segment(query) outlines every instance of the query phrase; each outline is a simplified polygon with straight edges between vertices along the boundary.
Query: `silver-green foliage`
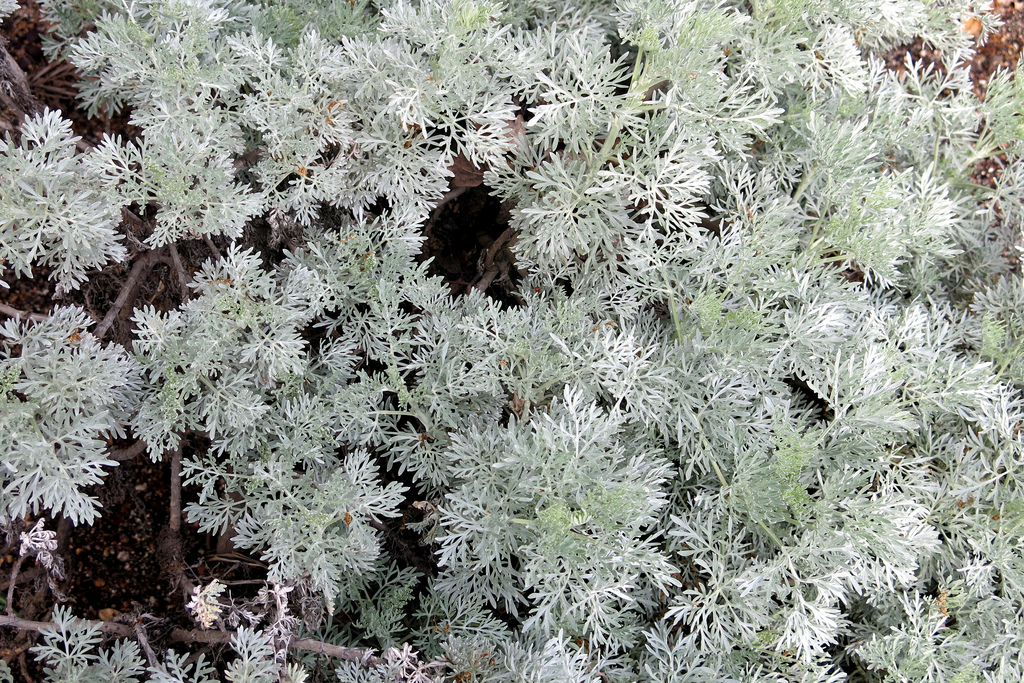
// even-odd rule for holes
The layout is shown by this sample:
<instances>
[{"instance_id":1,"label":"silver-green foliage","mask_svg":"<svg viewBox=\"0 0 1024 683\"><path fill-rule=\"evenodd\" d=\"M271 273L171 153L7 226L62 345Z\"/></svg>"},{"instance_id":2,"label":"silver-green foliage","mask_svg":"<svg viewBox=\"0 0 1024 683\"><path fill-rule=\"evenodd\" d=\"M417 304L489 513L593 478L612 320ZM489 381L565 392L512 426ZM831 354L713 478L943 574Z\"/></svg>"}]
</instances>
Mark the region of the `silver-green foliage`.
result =
<instances>
[{"instance_id":1,"label":"silver-green foliage","mask_svg":"<svg viewBox=\"0 0 1024 683\"><path fill-rule=\"evenodd\" d=\"M53 513L63 515L75 523L90 523L100 515L98 499L82 489L102 482L104 469L117 465L106 455L106 439L125 436L123 425L136 408L143 382L139 364L119 346L104 346L86 330L93 323L80 307L58 307L46 321L29 326L10 319L0 327L3 345L0 349L0 449L4 454L0 475L0 517L5 522L29 514Z\"/></svg>"},{"instance_id":2,"label":"silver-green foliage","mask_svg":"<svg viewBox=\"0 0 1024 683\"><path fill-rule=\"evenodd\" d=\"M71 135L71 123L56 112L47 110L44 114L26 119L21 128L20 146L7 139L0 144L0 260L18 276L31 275L32 264L49 266L52 270L51 278L58 280L58 290L75 289L86 279L86 272L112 261L122 261L127 255L116 228L120 221L120 207L105 200L98 188L86 175L87 161L92 156L75 153L79 138ZM8 287L7 283L0 281L0 287Z\"/></svg>"},{"instance_id":3,"label":"silver-green foliage","mask_svg":"<svg viewBox=\"0 0 1024 683\"><path fill-rule=\"evenodd\" d=\"M18 9L18 4L17 0L2 0L0 3L0 18L4 18Z\"/></svg>"},{"instance_id":4,"label":"silver-green foliage","mask_svg":"<svg viewBox=\"0 0 1024 683\"><path fill-rule=\"evenodd\" d=\"M968 69L975 46L962 23L981 8L961 0L562 1L400 0L370 3L146 0L128 4L50 0L46 11L58 24L53 45L87 74L86 108L130 106L143 141L110 140L80 156L55 114L25 123L22 146L7 144L2 174L28 168L53 190L4 189L3 255L21 273L33 262L68 263L69 283L119 255L107 213L132 202L156 209L152 246L207 234L239 235L248 220L303 233L301 243L275 264L239 244L195 274L191 297L176 311L136 310L135 377L118 405L83 403L73 417L98 434L128 423L156 457L197 433L211 444L184 459L184 478L199 491L188 518L261 556L273 581L323 596L337 643L386 646L410 640L461 681L842 681L850 670L866 681L1003 681L1024 679L1024 441L1023 437L1024 293L1017 265L1024 200L1019 87L1009 74L994 75L984 102L974 95ZM474 291L458 297L417 258L430 214L466 161L475 163L509 214L519 272L511 305ZM60 424L74 386L33 384L35 348L18 341L22 354L6 361L8 420ZM8 336L50 335L42 353L112 382L114 350L75 355L68 312L33 328L8 325ZM385 549L402 513L434 554L438 575L423 579ZM343 682L441 676L404 650L374 671L349 662L335 672ZM918 35L941 60L887 69L881 53ZM231 675L257 680L272 647L242 630L244 656ZM973 164L1002 153L1006 163L993 188L970 182ZM60 507L28 486L13 511ZM62 462L55 431L30 456ZM51 219L69 200L76 191L80 217L66 225ZM74 229L86 237L62 248L59 237Z\"/></svg>"}]
</instances>

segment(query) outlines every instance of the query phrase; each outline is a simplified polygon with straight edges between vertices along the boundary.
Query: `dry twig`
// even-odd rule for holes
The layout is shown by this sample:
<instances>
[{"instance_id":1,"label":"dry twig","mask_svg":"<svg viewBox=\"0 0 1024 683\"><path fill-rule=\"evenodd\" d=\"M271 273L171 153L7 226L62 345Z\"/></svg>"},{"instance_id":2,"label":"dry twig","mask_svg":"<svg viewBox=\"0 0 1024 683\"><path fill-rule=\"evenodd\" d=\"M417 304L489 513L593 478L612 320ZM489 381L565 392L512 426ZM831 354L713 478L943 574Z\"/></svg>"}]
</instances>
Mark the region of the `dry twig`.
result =
<instances>
[{"instance_id":1,"label":"dry twig","mask_svg":"<svg viewBox=\"0 0 1024 683\"><path fill-rule=\"evenodd\" d=\"M19 554L13 566L11 571L6 599L5 610L9 616L14 614L14 594L18 576L24 559L24 555Z\"/></svg>"},{"instance_id":2,"label":"dry twig","mask_svg":"<svg viewBox=\"0 0 1024 683\"><path fill-rule=\"evenodd\" d=\"M0 109L9 111L9 118L18 125L25 116L39 113L44 109L30 91L28 80L18 64L6 49L6 39L0 37ZM11 128L10 122L3 128Z\"/></svg>"},{"instance_id":3,"label":"dry twig","mask_svg":"<svg viewBox=\"0 0 1024 683\"><path fill-rule=\"evenodd\" d=\"M108 454L109 459L119 462L130 461L146 450L147 446L146 442L142 440L138 440L128 448L113 450Z\"/></svg>"},{"instance_id":4,"label":"dry twig","mask_svg":"<svg viewBox=\"0 0 1024 683\"><path fill-rule=\"evenodd\" d=\"M31 320L37 322L41 322L48 319L47 315L38 313L22 311L14 308L5 304L0 303L0 314L2 314L19 319L26 320Z\"/></svg>"},{"instance_id":5,"label":"dry twig","mask_svg":"<svg viewBox=\"0 0 1024 683\"><path fill-rule=\"evenodd\" d=\"M483 272L474 283L467 285L466 291L467 295L474 288L482 292L488 288L499 274L506 278L514 258L511 252L511 248L515 243L516 239L511 228L507 228L488 248L481 263ZM508 252L505 259L498 259L499 254L504 250Z\"/></svg>"},{"instance_id":6,"label":"dry twig","mask_svg":"<svg viewBox=\"0 0 1024 683\"><path fill-rule=\"evenodd\" d=\"M190 292L188 285L190 280L184 268L177 249L173 243L169 243L168 248L174 268L177 275L180 289L183 300L188 300Z\"/></svg>"},{"instance_id":7,"label":"dry twig","mask_svg":"<svg viewBox=\"0 0 1024 683\"><path fill-rule=\"evenodd\" d=\"M114 303L108 311L94 333L97 338L103 338L109 330L121 311L134 296L144 272L157 263L163 261L165 257L163 248L148 252L137 260L131 270Z\"/></svg>"},{"instance_id":8,"label":"dry twig","mask_svg":"<svg viewBox=\"0 0 1024 683\"><path fill-rule=\"evenodd\" d=\"M158 665L158 660L149 642L143 622L143 618L140 617L135 620L134 627L134 634L141 648L145 653L147 661L151 667L156 668Z\"/></svg>"},{"instance_id":9,"label":"dry twig","mask_svg":"<svg viewBox=\"0 0 1024 683\"><path fill-rule=\"evenodd\" d=\"M172 534L176 535L180 534L181 518L182 514L181 501L181 464L182 454L180 446L170 453L171 462L170 483L170 512L169 527Z\"/></svg>"},{"instance_id":10,"label":"dry twig","mask_svg":"<svg viewBox=\"0 0 1024 683\"><path fill-rule=\"evenodd\" d=\"M367 666L374 666L383 663L380 659L372 656L373 649L343 647L308 638L293 638L289 644L289 649L315 653L343 660L360 662ZM231 631L217 631L173 629L169 635L170 641L185 644L199 643L210 644L228 644L235 634ZM53 622L32 621L12 616L0 616L0 626L22 630L40 631L46 629L57 629ZM78 620L86 626L99 627L101 632L111 635L123 637L138 637L134 626L110 622Z\"/></svg>"}]
</instances>

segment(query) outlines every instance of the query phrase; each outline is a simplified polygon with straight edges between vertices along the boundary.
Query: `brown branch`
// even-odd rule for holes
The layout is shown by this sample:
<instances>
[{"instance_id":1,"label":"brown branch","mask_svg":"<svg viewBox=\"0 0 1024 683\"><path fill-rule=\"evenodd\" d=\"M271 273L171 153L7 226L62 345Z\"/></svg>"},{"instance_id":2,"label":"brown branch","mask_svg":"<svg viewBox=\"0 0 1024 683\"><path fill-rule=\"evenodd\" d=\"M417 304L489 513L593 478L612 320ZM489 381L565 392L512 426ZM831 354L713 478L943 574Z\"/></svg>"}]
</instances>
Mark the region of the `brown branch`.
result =
<instances>
[{"instance_id":1,"label":"brown branch","mask_svg":"<svg viewBox=\"0 0 1024 683\"><path fill-rule=\"evenodd\" d=\"M18 557L12 568L9 581L8 589L6 597L6 604L5 609L8 615L14 615L14 594L18 576L24 559L24 556L19 553Z\"/></svg>"},{"instance_id":2,"label":"brown branch","mask_svg":"<svg viewBox=\"0 0 1024 683\"><path fill-rule=\"evenodd\" d=\"M372 656L373 649L343 647L308 638L293 638L289 644L289 649L315 653L339 659L359 662L369 667L384 663L380 659ZM188 644L198 643L207 644L227 644L236 633L229 631L217 631L173 629L168 638L173 642ZM22 630L40 631L46 629L57 630L54 623L27 620L12 616L0 616L0 626ZM122 637L132 637L137 635L134 627L124 624L78 619L77 621L87 627L99 627L100 631L107 634Z\"/></svg>"},{"instance_id":3,"label":"brown branch","mask_svg":"<svg viewBox=\"0 0 1024 683\"><path fill-rule=\"evenodd\" d=\"M182 514L181 501L181 446L175 449L164 451L164 455L170 459L170 499L168 524L160 533L158 544L158 556L174 591L180 590L185 597L194 591L195 586L186 574L187 563L185 563L180 530Z\"/></svg>"},{"instance_id":4,"label":"brown branch","mask_svg":"<svg viewBox=\"0 0 1024 683\"><path fill-rule=\"evenodd\" d=\"M30 649L35 644L30 640L26 638L26 642L16 647L8 647L0 648L0 658L8 664L20 655Z\"/></svg>"},{"instance_id":5,"label":"brown branch","mask_svg":"<svg viewBox=\"0 0 1024 683\"><path fill-rule=\"evenodd\" d=\"M245 566L264 570L268 569L268 565L256 559L243 554L235 550L229 550L222 553L217 553L206 556L207 561L214 562L233 563L237 566ZM259 583L265 583L264 580Z\"/></svg>"},{"instance_id":6,"label":"brown branch","mask_svg":"<svg viewBox=\"0 0 1024 683\"><path fill-rule=\"evenodd\" d=\"M126 207L121 207L121 211L123 216L141 228L144 224L143 219Z\"/></svg>"},{"instance_id":7,"label":"brown branch","mask_svg":"<svg viewBox=\"0 0 1024 683\"><path fill-rule=\"evenodd\" d=\"M21 311L5 304L0 303L0 313L14 318L31 320L37 322L41 322L48 319L48 315L31 312Z\"/></svg>"},{"instance_id":8,"label":"brown branch","mask_svg":"<svg viewBox=\"0 0 1024 683\"><path fill-rule=\"evenodd\" d=\"M28 620L12 616L0 616L0 627L5 627L23 630L39 631L47 629L58 630L55 623ZM132 626L110 622L83 620L79 619L80 623L86 626L99 626L102 633L126 637L134 635Z\"/></svg>"},{"instance_id":9,"label":"brown branch","mask_svg":"<svg viewBox=\"0 0 1024 683\"><path fill-rule=\"evenodd\" d=\"M114 302L93 334L98 338L103 338L109 330L121 311L134 295L145 270L164 259L164 248L149 251L135 262L123 286Z\"/></svg>"},{"instance_id":10,"label":"brown branch","mask_svg":"<svg viewBox=\"0 0 1024 683\"><path fill-rule=\"evenodd\" d=\"M180 533L182 511L181 504L181 464L182 454L180 446L170 453L171 460L170 483L170 510L169 529L172 534L177 535Z\"/></svg>"},{"instance_id":11,"label":"brown branch","mask_svg":"<svg viewBox=\"0 0 1024 683\"><path fill-rule=\"evenodd\" d=\"M152 668L158 667L158 659L150 644L141 618L137 618L134 625L134 634L139 644L146 656L147 661Z\"/></svg>"},{"instance_id":12,"label":"brown branch","mask_svg":"<svg viewBox=\"0 0 1024 683\"><path fill-rule=\"evenodd\" d=\"M190 280L182 264L178 251L173 243L169 243L168 248L173 264L174 269L177 275L182 297L186 301L189 297L190 291L188 285Z\"/></svg>"},{"instance_id":13,"label":"brown branch","mask_svg":"<svg viewBox=\"0 0 1024 683\"><path fill-rule=\"evenodd\" d=\"M26 652L23 651L18 657L19 666L25 683L35 683L35 679L32 678L28 670Z\"/></svg>"},{"instance_id":14,"label":"brown branch","mask_svg":"<svg viewBox=\"0 0 1024 683\"><path fill-rule=\"evenodd\" d=\"M498 262L497 257L502 250L509 250L514 245L516 240L511 228L507 228L487 249L483 263L484 272L476 281L465 288L467 294L475 288L483 293L503 270L507 273L510 266L510 261ZM513 258L510 251L508 257Z\"/></svg>"},{"instance_id":15,"label":"brown branch","mask_svg":"<svg viewBox=\"0 0 1024 683\"><path fill-rule=\"evenodd\" d=\"M0 105L9 112L16 122L20 123L25 115L41 113L44 109L31 93L28 81L24 73L18 64L6 50L7 44L6 39L0 39Z\"/></svg>"},{"instance_id":16,"label":"brown branch","mask_svg":"<svg viewBox=\"0 0 1024 683\"><path fill-rule=\"evenodd\" d=\"M108 455L108 459L120 462L128 461L133 459L146 450L148 446L144 440L139 440L127 448L112 450Z\"/></svg>"},{"instance_id":17,"label":"brown branch","mask_svg":"<svg viewBox=\"0 0 1024 683\"><path fill-rule=\"evenodd\" d=\"M221 257L221 253L212 240L208 234L203 234L203 238L205 243L212 253L214 257L219 259Z\"/></svg>"}]
</instances>

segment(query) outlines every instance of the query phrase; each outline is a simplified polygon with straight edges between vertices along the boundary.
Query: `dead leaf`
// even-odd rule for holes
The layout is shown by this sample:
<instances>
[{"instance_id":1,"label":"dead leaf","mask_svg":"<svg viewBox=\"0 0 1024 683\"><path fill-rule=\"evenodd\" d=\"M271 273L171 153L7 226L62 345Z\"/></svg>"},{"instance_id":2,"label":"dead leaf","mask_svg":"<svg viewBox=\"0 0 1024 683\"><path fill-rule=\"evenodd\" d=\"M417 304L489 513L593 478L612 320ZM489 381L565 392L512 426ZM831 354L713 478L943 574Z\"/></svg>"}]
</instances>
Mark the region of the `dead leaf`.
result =
<instances>
[{"instance_id":1,"label":"dead leaf","mask_svg":"<svg viewBox=\"0 0 1024 683\"><path fill-rule=\"evenodd\" d=\"M525 136L526 130L522 115L517 115L515 119L506 122L507 134L510 139L514 141L521 136Z\"/></svg>"},{"instance_id":2,"label":"dead leaf","mask_svg":"<svg viewBox=\"0 0 1024 683\"><path fill-rule=\"evenodd\" d=\"M460 187L477 187L483 183L483 175L484 171L467 159L461 152L454 160L452 164L449 168L453 173L454 177L451 182L451 187L455 188Z\"/></svg>"},{"instance_id":3,"label":"dead leaf","mask_svg":"<svg viewBox=\"0 0 1024 683\"><path fill-rule=\"evenodd\" d=\"M979 37L983 29L983 25L980 19L972 16L965 21L962 26L962 30L966 31L975 38Z\"/></svg>"},{"instance_id":4,"label":"dead leaf","mask_svg":"<svg viewBox=\"0 0 1024 683\"><path fill-rule=\"evenodd\" d=\"M523 413L525 406L525 400L514 393L508 405L508 406L519 418L523 418Z\"/></svg>"}]
</instances>

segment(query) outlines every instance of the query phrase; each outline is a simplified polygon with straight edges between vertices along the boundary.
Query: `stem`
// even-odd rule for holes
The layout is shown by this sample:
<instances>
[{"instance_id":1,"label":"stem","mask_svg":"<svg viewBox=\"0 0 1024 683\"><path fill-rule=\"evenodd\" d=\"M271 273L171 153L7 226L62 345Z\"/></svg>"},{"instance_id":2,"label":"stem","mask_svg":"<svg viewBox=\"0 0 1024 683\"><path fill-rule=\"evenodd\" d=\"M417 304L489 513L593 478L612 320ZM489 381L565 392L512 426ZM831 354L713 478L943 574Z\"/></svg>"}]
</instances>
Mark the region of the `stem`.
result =
<instances>
[{"instance_id":1,"label":"stem","mask_svg":"<svg viewBox=\"0 0 1024 683\"><path fill-rule=\"evenodd\" d=\"M141 619L137 619L134 625L134 630L136 638L141 648L145 653L147 661L152 668L157 668L159 663L155 653L151 647Z\"/></svg>"},{"instance_id":2,"label":"stem","mask_svg":"<svg viewBox=\"0 0 1024 683\"><path fill-rule=\"evenodd\" d=\"M599 151L596 164L591 172L592 173L601 167L610 156L621 130L621 120L618 114L613 114L608 133ZM637 96L638 86L642 79L643 71L642 67L645 55L643 49L638 49L628 90L628 95ZM637 110L644 108L642 102L626 104L630 109ZM641 97L644 93L638 93Z\"/></svg>"},{"instance_id":3,"label":"stem","mask_svg":"<svg viewBox=\"0 0 1024 683\"><path fill-rule=\"evenodd\" d=\"M192 593L195 587L187 575L180 531L182 515L181 502L181 462L182 454L180 444L176 449L164 451L164 455L170 457L170 488L169 517L166 529L162 531L158 549L159 562L167 573L173 591L180 590L185 597Z\"/></svg>"},{"instance_id":4,"label":"stem","mask_svg":"<svg viewBox=\"0 0 1024 683\"><path fill-rule=\"evenodd\" d=\"M621 122L618 115L613 115L612 122L607 136L598 154L598 167L600 167L609 156L612 149L618 137L618 134L621 129Z\"/></svg>"},{"instance_id":5,"label":"stem","mask_svg":"<svg viewBox=\"0 0 1024 683\"><path fill-rule=\"evenodd\" d=\"M94 332L94 336L99 340L104 337L111 327L121 311L128 303L130 298L133 298L145 270L164 258L163 249L157 249L148 252L136 261L114 303Z\"/></svg>"},{"instance_id":6,"label":"stem","mask_svg":"<svg viewBox=\"0 0 1024 683\"><path fill-rule=\"evenodd\" d=\"M179 445L171 454L170 484L171 488L170 493L170 511L169 528L171 532L176 535L180 533L181 519L182 515L181 502L181 448Z\"/></svg>"},{"instance_id":7,"label":"stem","mask_svg":"<svg viewBox=\"0 0 1024 683\"><path fill-rule=\"evenodd\" d=\"M784 545L781 541L762 520L758 520L758 524L765 532L773 542L777 544L780 549L784 549Z\"/></svg>"},{"instance_id":8,"label":"stem","mask_svg":"<svg viewBox=\"0 0 1024 683\"><path fill-rule=\"evenodd\" d=\"M13 57L6 51L6 45L0 45L0 80L5 86L0 88L0 105L9 110L13 115L12 119L16 121L22 120L26 114L36 114L42 112L43 108L36 98L32 95L28 80L20 67Z\"/></svg>"},{"instance_id":9,"label":"stem","mask_svg":"<svg viewBox=\"0 0 1024 683\"><path fill-rule=\"evenodd\" d=\"M973 146L971 155L960 165L959 170L963 171L978 162L990 157L994 154L999 152L999 146L995 143L994 136L988 128L986 124L978 137L976 144Z\"/></svg>"},{"instance_id":10,"label":"stem","mask_svg":"<svg viewBox=\"0 0 1024 683\"><path fill-rule=\"evenodd\" d=\"M631 77L630 90L632 90L640 75L641 71L641 66L644 55L644 50L639 47L635 61L633 73Z\"/></svg>"},{"instance_id":11,"label":"stem","mask_svg":"<svg viewBox=\"0 0 1024 683\"><path fill-rule=\"evenodd\" d=\"M121 462L128 461L133 459L146 450L147 446L146 442L142 440L138 440L132 445L124 449L113 450L108 454L108 458L114 461Z\"/></svg>"},{"instance_id":12,"label":"stem","mask_svg":"<svg viewBox=\"0 0 1024 683\"><path fill-rule=\"evenodd\" d=\"M674 289L671 284L665 271L664 265L661 269L663 278L666 284L669 301L670 314L676 333L676 340L681 341L683 336L680 321L678 316L674 294Z\"/></svg>"},{"instance_id":13,"label":"stem","mask_svg":"<svg viewBox=\"0 0 1024 683\"><path fill-rule=\"evenodd\" d=\"M35 579L44 571L42 567L37 565L37 566L19 572L17 579L17 583L24 584ZM5 594L9 587L9 578L0 583L0 590Z\"/></svg>"},{"instance_id":14,"label":"stem","mask_svg":"<svg viewBox=\"0 0 1024 683\"><path fill-rule=\"evenodd\" d=\"M819 261L819 263L827 263L841 261L850 260L854 258L849 255L841 254L840 255L824 258Z\"/></svg>"},{"instance_id":15,"label":"stem","mask_svg":"<svg viewBox=\"0 0 1024 683\"><path fill-rule=\"evenodd\" d=\"M174 269L177 275L180 289L184 300L187 301L189 298L190 291L188 287L189 278L185 271L177 249L173 243L169 243L168 248L173 264Z\"/></svg>"},{"instance_id":16,"label":"stem","mask_svg":"<svg viewBox=\"0 0 1024 683\"><path fill-rule=\"evenodd\" d=\"M37 322L41 322L48 319L48 315L31 312L22 311L2 303L0 303L0 313L14 318L25 320L31 320Z\"/></svg>"},{"instance_id":17,"label":"stem","mask_svg":"<svg viewBox=\"0 0 1024 683\"><path fill-rule=\"evenodd\" d=\"M711 463L716 472L716 473L723 488L727 487L728 485L727 481L716 459L711 458Z\"/></svg>"},{"instance_id":18,"label":"stem","mask_svg":"<svg viewBox=\"0 0 1024 683\"><path fill-rule=\"evenodd\" d=\"M799 199L809 186L812 181L817 178L817 168L813 165L806 173L797 187L792 198L796 201Z\"/></svg>"},{"instance_id":19,"label":"stem","mask_svg":"<svg viewBox=\"0 0 1024 683\"><path fill-rule=\"evenodd\" d=\"M221 253L212 240L208 234L203 234L203 238L207 246L210 250L213 256L218 259L221 257Z\"/></svg>"},{"instance_id":20,"label":"stem","mask_svg":"<svg viewBox=\"0 0 1024 683\"><path fill-rule=\"evenodd\" d=\"M13 602L14 598L14 592L18 575L24 559L24 556L19 554L19 556L12 569L10 577L10 581L6 597L6 604L5 609L8 615L14 616Z\"/></svg>"}]
</instances>

